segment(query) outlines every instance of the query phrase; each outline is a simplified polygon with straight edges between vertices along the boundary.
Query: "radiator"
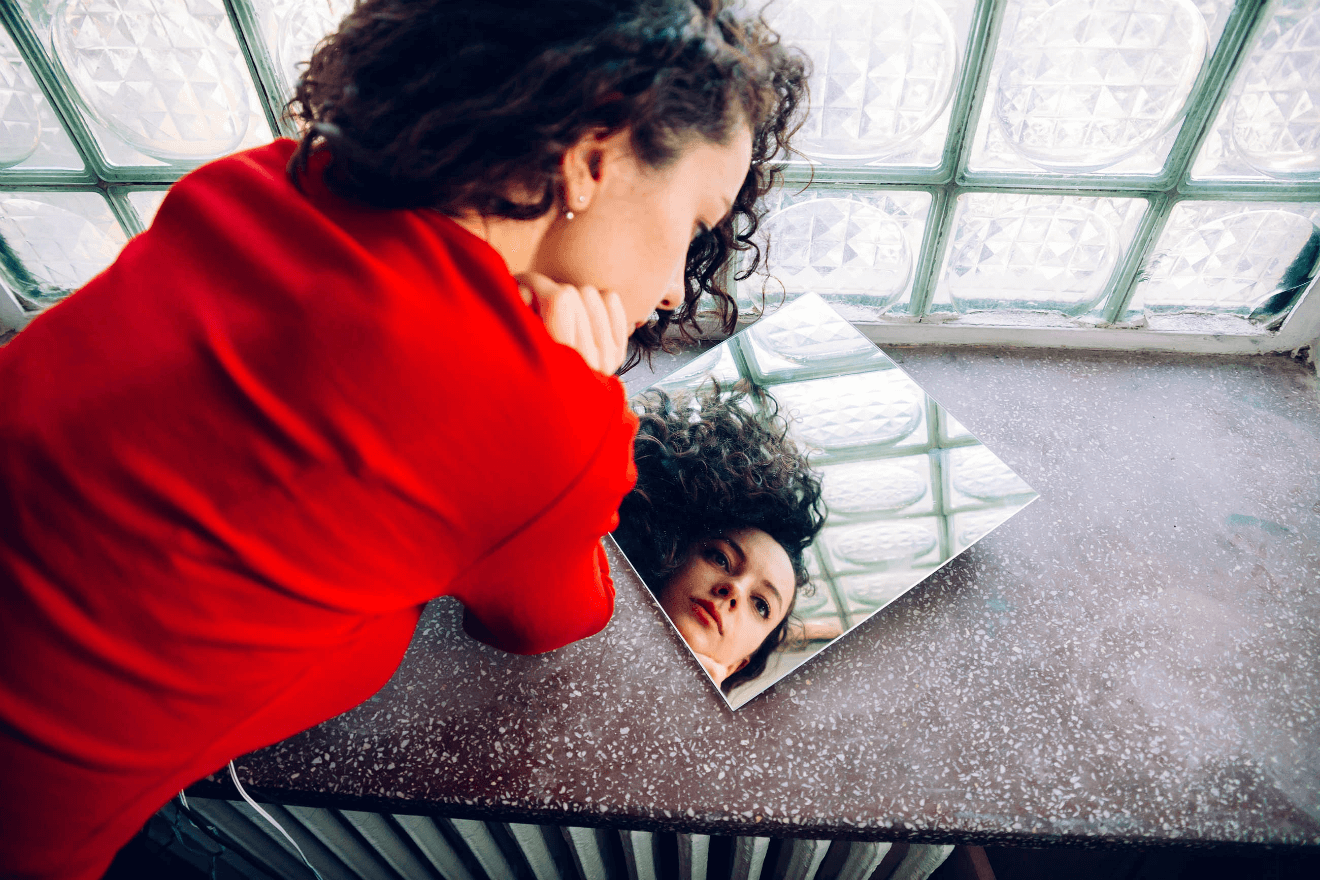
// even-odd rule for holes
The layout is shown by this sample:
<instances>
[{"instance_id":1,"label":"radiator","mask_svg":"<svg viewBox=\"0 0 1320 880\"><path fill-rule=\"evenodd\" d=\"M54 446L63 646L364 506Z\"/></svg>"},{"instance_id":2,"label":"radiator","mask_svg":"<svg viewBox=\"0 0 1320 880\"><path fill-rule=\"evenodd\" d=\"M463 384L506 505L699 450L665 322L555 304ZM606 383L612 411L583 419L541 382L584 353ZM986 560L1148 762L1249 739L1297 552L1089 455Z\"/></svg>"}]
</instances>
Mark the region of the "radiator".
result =
<instances>
[{"instance_id":1,"label":"radiator","mask_svg":"<svg viewBox=\"0 0 1320 880\"><path fill-rule=\"evenodd\" d=\"M925 880L947 857L954 847L912 844L901 853L888 843L742 837L489 822L294 806L262 805L290 835L324 880L667 880L676 876L680 880ZM249 805L241 801L189 798L187 812L171 801L146 827L147 837L219 880L236 876L262 880L316 880L293 846Z\"/></svg>"}]
</instances>

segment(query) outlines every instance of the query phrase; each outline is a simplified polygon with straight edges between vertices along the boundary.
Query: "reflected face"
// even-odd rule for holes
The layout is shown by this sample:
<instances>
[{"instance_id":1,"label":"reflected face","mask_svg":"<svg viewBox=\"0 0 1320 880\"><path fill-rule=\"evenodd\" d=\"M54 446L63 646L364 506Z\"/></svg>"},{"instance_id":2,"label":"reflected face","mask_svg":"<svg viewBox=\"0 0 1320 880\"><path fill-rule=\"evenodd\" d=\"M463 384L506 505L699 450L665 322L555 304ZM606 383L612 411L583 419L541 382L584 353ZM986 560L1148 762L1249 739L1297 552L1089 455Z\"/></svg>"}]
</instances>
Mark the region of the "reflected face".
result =
<instances>
[{"instance_id":1,"label":"reflected face","mask_svg":"<svg viewBox=\"0 0 1320 880\"><path fill-rule=\"evenodd\" d=\"M595 186L584 206L578 207L575 196L569 199L574 219L558 213L541 242L531 268L563 283L619 293L630 328L644 322L656 308L672 308L682 303L682 283L688 248L697 235L719 224L728 214L750 168L752 142L750 129L738 126L724 145L696 138L669 164L657 170L633 156L627 130L601 142Z\"/></svg>"},{"instance_id":2,"label":"reflected face","mask_svg":"<svg viewBox=\"0 0 1320 880\"><path fill-rule=\"evenodd\" d=\"M659 593L660 605L717 684L749 662L751 656L787 615L795 593L795 576L789 555L773 537L758 528L735 529L698 543L682 566L668 580Z\"/></svg>"}]
</instances>

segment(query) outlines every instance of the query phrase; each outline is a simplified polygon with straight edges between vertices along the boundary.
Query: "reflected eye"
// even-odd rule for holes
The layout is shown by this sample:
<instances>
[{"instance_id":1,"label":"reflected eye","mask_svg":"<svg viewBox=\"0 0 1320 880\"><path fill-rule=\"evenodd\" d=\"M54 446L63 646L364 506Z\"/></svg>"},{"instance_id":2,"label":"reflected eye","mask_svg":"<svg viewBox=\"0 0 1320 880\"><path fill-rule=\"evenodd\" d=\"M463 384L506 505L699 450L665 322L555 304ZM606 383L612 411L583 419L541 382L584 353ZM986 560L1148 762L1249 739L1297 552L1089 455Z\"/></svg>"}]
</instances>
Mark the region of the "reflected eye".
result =
<instances>
[{"instance_id":1,"label":"reflected eye","mask_svg":"<svg viewBox=\"0 0 1320 880\"><path fill-rule=\"evenodd\" d=\"M730 565L727 555L716 547L712 547L707 549L706 555L709 560L728 572Z\"/></svg>"},{"instance_id":2,"label":"reflected eye","mask_svg":"<svg viewBox=\"0 0 1320 880\"><path fill-rule=\"evenodd\" d=\"M762 598L758 596L752 598L758 615L764 619L769 619L771 610L769 604Z\"/></svg>"}]
</instances>

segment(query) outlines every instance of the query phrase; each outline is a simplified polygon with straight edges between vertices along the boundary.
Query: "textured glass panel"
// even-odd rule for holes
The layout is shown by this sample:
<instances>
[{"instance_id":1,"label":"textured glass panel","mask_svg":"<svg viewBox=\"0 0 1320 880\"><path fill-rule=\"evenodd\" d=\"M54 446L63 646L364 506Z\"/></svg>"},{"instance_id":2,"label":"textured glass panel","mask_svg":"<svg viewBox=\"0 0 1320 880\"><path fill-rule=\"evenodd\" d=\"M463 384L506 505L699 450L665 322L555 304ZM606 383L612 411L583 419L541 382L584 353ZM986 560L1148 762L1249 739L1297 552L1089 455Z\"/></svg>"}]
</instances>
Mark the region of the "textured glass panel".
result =
<instances>
[{"instance_id":1,"label":"textured glass panel","mask_svg":"<svg viewBox=\"0 0 1320 880\"><path fill-rule=\"evenodd\" d=\"M840 464L822 469L823 491L827 506L832 514L863 514L879 512L890 513L906 510L931 497L929 460L925 454L894 459L876 460Z\"/></svg>"},{"instance_id":2,"label":"textured glass panel","mask_svg":"<svg viewBox=\"0 0 1320 880\"><path fill-rule=\"evenodd\" d=\"M125 243L126 238L104 198L95 193L0 193L0 235L12 249L22 266L6 268L7 282L20 291L31 292L34 284L59 290L71 290L79 287L111 262Z\"/></svg>"},{"instance_id":3,"label":"textured glass panel","mask_svg":"<svg viewBox=\"0 0 1320 880\"><path fill-rule=\"evenodd\" d=\"M256 0L253 5L257 9L269 52L284 80L284 86L289 94L309 59L314 48L321 38L334 31L353 5L352 0Z\"/></svg>"},{"instance_id":4,"label":"textured glass panel","mask_svg":"<svg viewBox=\"0 0 1320 880\"><path fill-rule=\"evenodd\" d=\"M954 230L932 307L934 311L966 312L1002 308L1052 311L1077 316L1098 311L1110 277L1132 239L1147 204L1143 199L1096 198L1032 195L971 193L959 196L954 223Z\"/></svg>"},{"instance_id":5,"label":"textured glass panel","mask_svg":"<svg viewBox=\"0 0 1320 880\"><path fill-rule=\"evenodd\" d=\"M83 170L84 166L76 150L38 86L29 68L6 30L0 28L0 168Z\"/></svg>"},{"instance_id":6,"label":"textured glass panel","mask_svg":"<svg viewBox=\"0 0 1320 880\"><path fill-rule=\"evenodd\" d=\"M1232 8L1231 0L1021 0L1008 6L969 164L970 171L1039 171L1155 174L1162 168L1194 83Z\"/></svg>"},{"instance_id":7,"label":"textured glass panel","mask_svg":"<svg viewBox=\"0 0 1320 880\"><path fill-rule=\"evenodd\" d=\"M896 191L870 193L815 187L801 195L781 191L768 200L769 213L758 234L758 242L768 256L761 271L739 284L739 303L743 308L772 307L783 298L790 299L807 292L821 294L847 317L870 318L882 312L906 314L926 219L931 201L929 193Z\"/></svg>"},{"instance_id":8,"label":"textured glass panel","mask_svg":"<svg viewBox=\"0 0 1320 880\"><path fill-rule=\"evenodd\" d=\"M814 160L833 165L909 165L933 167L939 164L949 118L948 110L955 88L973 4L970 0L896 0L880 3L869 0L790 0L770 6L771 22L789 43L803 50L812 61L811 108L806 124L794 145Z\"/></svg>"},{"instance_id":9,"label":"textured glass panel","mask_svg":"<svg viewBox=\"0 0 1320 880\"><path fill-rule=\"evenodd\" d=\"M1137 288L1131 308L1152 313L1195 312L1249 316L1255 321L1267 324L1285 313L1314 274L1320 253L1320 204L1275 204L1184 201L1174 207L1148 266L1147 277Z\"/></svg>"},{"instance_id":10,"label":"textured glass panel","mask_svg":"<svg viewBox=\"0 0 1320 880\"><path fill-rule=\"evenodd\" d=\"M194 164L242 148L260 145L272 137L221 0L34 0L33 17L93 122L93 131L109 161L116 165Z\"/></svg>"},{"instance_id":11,"label":"textured glass panel","mask_svg":"<svg viewBox=\"0 0 1320 880\"><path fill-rule=\"evenodd\" d=\"M140 218L144 229L150 226L166 194L167 190L133 190L128 195L128 200Z\"/></svg>"},{"instance_id":12,"label":"textured glass panel","mask_svg":"<svg viewBox=\"0 0 1320 880\"><path fill-rule=\"evenodd\" d=\"M900 371L892 370L800 382L778 387L775 393L785 411L799 423L798 433L803 441L822 449L835 450L859 446L896 444L908 437L922 424L924 396L919 387Z\"/></svg>"},{"instance_id":13,"label":"textured glass panel","mask_svg":"<svg viewBox=\"0 0 1320 880\"><path fill-rule=\"evenodd\" d=\"M1243 179L1320 179L1320 7L1312 0L1285 0L1276 5L1249 58L1240 71L1193 168L1194 178Z\"/></svg>"}]
</instances>

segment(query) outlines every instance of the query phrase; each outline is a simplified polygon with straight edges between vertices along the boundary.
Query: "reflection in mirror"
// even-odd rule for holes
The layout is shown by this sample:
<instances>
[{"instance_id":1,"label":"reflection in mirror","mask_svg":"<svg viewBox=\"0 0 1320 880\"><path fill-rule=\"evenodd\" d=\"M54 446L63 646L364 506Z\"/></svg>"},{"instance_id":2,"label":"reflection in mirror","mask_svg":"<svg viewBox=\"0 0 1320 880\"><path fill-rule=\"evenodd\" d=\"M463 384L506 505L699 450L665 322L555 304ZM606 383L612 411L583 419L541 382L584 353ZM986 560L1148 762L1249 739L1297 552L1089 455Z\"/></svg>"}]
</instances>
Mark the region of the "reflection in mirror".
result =
<instances>
[{"instance_id":1,"label":"reflection in mirror","mask_svg":"<svg viewBox=\"0 0 1320 880\"><path fill-rule=\"evenodd\" d=\"M804 296L730 339L632 399L642 423L635 447L639 482L623 503L614 538L729 705L736 709L913 587L1038 497L1034 491L878 349L815 295Z\"/></svg>"}]
</instances>

